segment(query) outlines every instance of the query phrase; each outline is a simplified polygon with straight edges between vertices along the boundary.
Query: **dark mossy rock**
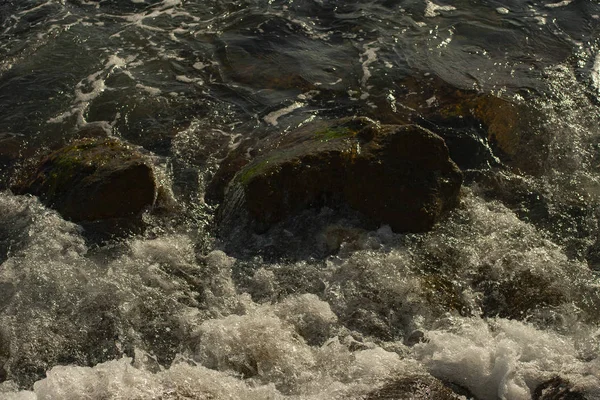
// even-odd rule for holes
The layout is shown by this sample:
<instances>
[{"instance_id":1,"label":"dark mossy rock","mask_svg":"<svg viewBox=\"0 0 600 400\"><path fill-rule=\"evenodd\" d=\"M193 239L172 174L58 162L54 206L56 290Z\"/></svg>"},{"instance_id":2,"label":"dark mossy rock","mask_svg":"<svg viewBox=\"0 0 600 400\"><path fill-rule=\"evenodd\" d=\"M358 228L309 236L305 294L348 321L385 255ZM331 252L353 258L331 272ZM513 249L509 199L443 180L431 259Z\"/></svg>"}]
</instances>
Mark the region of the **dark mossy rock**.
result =
<instances>
[{"instance_id":1,"label":"dark mossy rock","mask_svg":"<svg viewBox=\"0 0 600 400\"><path fill-rule=\"evenodd\" d=\"M347 118L334 121L322 121L304 126L263 146L262 154L241 169L230 182L218 215L219 228L225 233L246 225L259 232L307 208L326 206L333 208L350 207L377 224L389 224L396 232L423 232L431 229L444 213L457 205L463 176L450 157L444 141L437 135L416 125L380 125L367 118Z\"/></svg>"},{"instance_id":2,"label":"dark mossy rock","mask_svg":"<svg viewBox=\"0 0 600 400\"><path fill-rule=\"evenodd\" d=\"M157 189L153 169L145 156L132 146L114 138L92 138L77 141L50 154L41 161L32 177L14 189L18 193L28 193L38 196L44 203L60 212L63 217L73 221L95 221L136 216L153 205L157 196Z\"/></svg>"},{"instance_id":3,"label":"dark mossy rock","mask_svg":"<svg viewBox=\"0 0 600 400\"><path fill-rule=\"evenodd\" d=\"M19 185L16 181L21 181L23 176L33 172L37 166L36 161L42 152L60 149L76 139L93 138L105 138L110 136L112 132L110 124L104 121L88 123L71 131L60 132L60 137L51 139L45 136L42 141L39 137L27 137L23 135L12 133L4 133L0 132L0 190L5 190L15 185Z\"/></svg>"},{"instance_id":4,"label":"dark mossy rock","mask_svg":"<svg viewBox=\"0 0 600 400\"><path fill-rule=\"evenodd\" d=\"M423 400L427 399L446 400L451 400L465 398L455 393L449 388L444 385L441 381L431 376L416 376L404 377L387 384L381 388L368 394L364 400Z\"/></svg>"},{"instance_id":5,"label":"dark mossy rock","mask_svg":"<svg viewBox=\"0 0 600 400\"><path fill-rule=\"evenodd\" d=\"M555 377L539 385L535 390L532 397L533 400L586 400L587 398L584 394L574 389L572 384L568 381L560 377Z\"/></svg>"}]
</instances>

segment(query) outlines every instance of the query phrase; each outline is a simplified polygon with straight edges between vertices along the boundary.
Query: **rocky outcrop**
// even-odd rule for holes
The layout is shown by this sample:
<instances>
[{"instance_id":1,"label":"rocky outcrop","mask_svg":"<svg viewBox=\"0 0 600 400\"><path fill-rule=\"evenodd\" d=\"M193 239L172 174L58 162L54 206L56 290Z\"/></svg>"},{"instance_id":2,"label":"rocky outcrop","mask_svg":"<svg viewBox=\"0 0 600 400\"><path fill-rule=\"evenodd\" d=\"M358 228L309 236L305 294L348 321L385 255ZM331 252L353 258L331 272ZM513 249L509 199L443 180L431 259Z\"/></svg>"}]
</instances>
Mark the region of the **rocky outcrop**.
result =
<instances>
[{"instance_id":1,"label":"rocky outcrop","mask_svg":"<svg viewBox=\"0 0 600 400\"><path fill-rule=\"evenodd\" d=\"M259 232L307 208L325 206L333 208L350 207L377 224L389 224L396 232L423 232L431 229L444 213L457 205L462 178L461 172L449 157L447 148L442 138L432 132L415 125L380 125L369 119L353 117L334 121L322 121L304 126L286 135L261 144L262 154L241 169L229 183L217 219L222 233L246 227Z\"/></svg>"},{"instance_id":2,"label":"rocky outcrop","mask_svg":"<svg viewBox=\"0 0 600 400\"><path fill-rule=\"evenodd\" d=\"M16 192L36 195L47 205L55 209L68 219L74 221L93 221L117 218L126 218L138 215L153 205L157 196L157 188L153 170L147 158L132 146L113 138L95 138L79 140L50 154L41 160L32 176L15 188Z\"/></svg>"}]
</instances>

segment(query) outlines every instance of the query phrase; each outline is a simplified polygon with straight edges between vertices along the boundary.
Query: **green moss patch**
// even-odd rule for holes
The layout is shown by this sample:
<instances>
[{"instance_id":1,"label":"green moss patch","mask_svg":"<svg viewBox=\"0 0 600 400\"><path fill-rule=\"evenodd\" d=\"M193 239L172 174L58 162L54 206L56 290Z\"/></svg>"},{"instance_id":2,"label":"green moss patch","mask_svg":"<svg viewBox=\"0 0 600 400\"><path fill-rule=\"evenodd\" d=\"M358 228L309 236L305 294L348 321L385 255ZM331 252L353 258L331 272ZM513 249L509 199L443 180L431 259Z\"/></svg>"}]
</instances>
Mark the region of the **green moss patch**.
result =
<instances>
[{"instance_id":1,"label":"green moss patch","mask_svg":"<svg viewBox=\"0 0 600 400\"><path fill-rule=\"evenodd\" d=\"M261 161L255 162L243 168L240 172L237 177L238 182L244 185L248 183L255 177L263 173L271 166L272 166L276 159L277 158L273 156L265 159Z\"/></svg>"},{"instance_id":2,"label":"green moss patch","mask_svg":"<svg viewBox=\"0 0 600 400\"><path fill-rule=\"evenodd\" d=\"M38 179L42 179L41 185L45 188L46 196L53 197L58 193L63 191L83 176L89 175L112 162L121 163L141 158L137 154L133 153L127 146L115 140L103 140L99 141L95 140L86 140L78 142L49 155L45 162L46 167L46 171L43 175L38 175Z\"/></svg>"},{"instance_id":3,"label":"green moss patch","mask_svg":"<svg viewBox=\"0 0 600 400\"><path fill-rule=\"evenodd\" d=\"M319 131L315 132L315 136L322 141L327 141L340 138L352 137L356 135L357 132L345 126L335 126Z\"/></svg>"}]
</instances>

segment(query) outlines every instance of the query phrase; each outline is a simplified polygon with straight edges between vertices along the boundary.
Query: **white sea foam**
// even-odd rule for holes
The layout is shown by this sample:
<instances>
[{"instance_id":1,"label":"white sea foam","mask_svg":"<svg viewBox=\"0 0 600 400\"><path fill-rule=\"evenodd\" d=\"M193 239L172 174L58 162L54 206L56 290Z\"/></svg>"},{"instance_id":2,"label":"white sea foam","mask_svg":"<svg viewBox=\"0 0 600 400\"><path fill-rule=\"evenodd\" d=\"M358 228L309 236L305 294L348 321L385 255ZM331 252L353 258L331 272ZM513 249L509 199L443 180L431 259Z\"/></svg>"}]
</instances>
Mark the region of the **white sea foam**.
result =
<instances>
[{"instance_id":1,"label":"white sea foam","mask_svg":"<svg viewBox=\"0 0 600 400\"><path fill-rule=\"evenodd\" d=\"M197 62L193 64L193 68L197 70L202 70L208 66L211 65L201 62Z\"/></svg>"},{"instance_id":2,"label":"white sea foam","mask_svg":"<svg viewBox=\"0 0 600 400\"><path fill-rule=\"evenodd\" d=\"M91 102L98 97L107 89L105 81L107 77L117 69L121 69L126 68L128 63L133 62L137 56L131 56L122 58L115 54L111 54L106 61L103 69L91 74L79 82L75 86L72 104L69 110L47 120L48 123L61 123L73 116L77 116L77 125L82 126L86 124L85 114Z\"/></svg>"},{"instance_id":3,"label":"white sea foam","mask_svg":"<svg viewBox=\"0 0 600 400\"><path fill-rule=\"evenodd\" d=\"M18 14L23 15L25 15L38 10L42 8L47 6L52 5L53 1L52 0L48 0L48 1L42 3L38 5L22 11Z\"/></svg>"},{"instance_id":4,"label":"white sea foam","mask_svg":"<svg viewBox=\"0 0 600 400\"><path fill-rule=\"evenodd\" d=\"M15 351L28 354L27 343L44 343L46 354L59 354L67 343L85 343L85 326L93 327L97 307L108 307L125 330L118 335L118 342L147 346L141 336L147 324L166 323L169 331L175 333L182 352L168 368L162 369L123 357L91 367L62 366L51 368L46 378L35 383L33 392L5 391L12 398L73 399L85 396L150 399L162 396L210 396L220 398L356 399L392 379L428 372L466 387L482 399L523 398L541 382L558 374L593 396L599 387L597 359L579 356L597 352L599 338L570 309L556 310L575 319L556 322L563 334L538 329L532 324L500 318L487 319L477 316L479 297L466 287L477 272L498 285L525 270L552 282L555 291L576 304L585 300L592 273L581 265L568 260L559 248L499 204L489 204L466 192L464 209L458 221L469 221L467 225L456 223L425 236L419 251L410 251L397 244L403 238L385 227L342 245L343 250L322 269L319 278L326 283L323 295L306 294L272 298L274 292L291 289L278 279L277 265L264 264L248 285L252 293L271 296L273 303L257 303L234 282L232 275L236 260L217 250L198 260L192 239L186 235L164 235L155 239L134 238L108 262L89 254L76 226L47 211L33 198L1 194L0 219L4 226L10 226L13 238L23 231L27 236L2 265L0 283L14 285L20 295L12 297L0 318L7 332L27 332L8 336ZM452 248L456 263L455 280L465 283L457 300L474 309L473 317L461 317L444 306L444 292L431 287L421 270L422 256L441 256ZM358 349L351 349L353 332L341 322L360 315L353 329L389 329L398 339L376 345L365 336ZM428 340L411 350L400 342L417 328ZM297 263L295 270L308 269L307 263ZM13 310L19 318L8 318L6 310ZM141 311L151 314L140 319Z\"/></svg>"},{"instance_id":5,"label":"white sea foam","mask_svg":"<svg viewBox=\"0 0 600 400\"><path fill-rule=\"evenodd\" d=\"M272 112L266 115L263 119L266 123L276 126L278 125L278 119L286 115L291 113L296 110L305 106L305 104L301 102L296 101L288 106Z\"/></svg>"},{"instance_id":6,"label":"white sea foam","mask_svg":"<svg viewBox=\"0 0 600 400\"><path fill-rule=\"evenodd\" d=\"M36 383L33 392L5 393L3 399L30 400L72 400L86 398L99 398L136 399L147 400L159 398L203 398L251 400L276 399L306 399L310 400L359 399L366 386L360 378L348 376L349 382L342 383L331 380L323 381L323 377L313 376L319 380L311 384L313 390L318 390L319 394L311 394L310 389L299 395L284 395L273 385L258 385L251 380L244 381L230 374L183 361L176 363L168 369L154 373L133 366L130 357L100 364L92 368L86 367L58 366L49 371L46 378ZM360 377L360 373L373 374L383 371L387 373L404 366L397 355L380 350L361 350L353 359L353 369ZM341 360L331 359L322 361L328 361L333 372L338 369L334 363ZM266 331L262 335L266 337L276 332ZM332 356L325 351L324 357ZM344 364L349 362L343 359ZM318 387L319 383L324 386Z\"/></svg>"},{"instance_id":7,"label":"white sea foam","mask_svg":"<svg viewBox=\"0 0 600 400\"><path fill-rule=\"evenodd\" d=\"M34 389L38 400L77 400L87 398L149 399L186 397L190 398L243 399L277 399L282 397L271 386L254 388L235 378L221 372L215 371L199 366L194 366L183 363L178 364L165 371L154 374L148 371L136 368L131 365L131 359L124 358L120 360L110 361L92 368L76 367L55 367L49 372L47 378L35 384Z\"/></svg>"},{"instance_id":8,"label":"white sea foam","mask_svg":"<svg viewBox=\"0 0 600 400\"><path fill-rule=\"evenodd\" d=\"M600 96L600 53L598 53L595 58L595 59L591 72L591 77L593 89L594 87Z\"/></svg>"},{"instance_id":9,"label":"white sea foam","mask_svg":"<svg viewBox=\"0 0 600 400\"><path fill-rule=\"evenodd\" d=\"M432 18L440 15L439 11L452 11L456 10L456 7L448 5L440 5L436 4L429 0L426 0L425 17Z\"/></svg>"},{"instance_id":10,"label":"white sea foam","mask_svg":"<svg viewBox=\"0 0 600 400\"><path fill-rule=\"evenodd\" d=\"M202 86L203 84L204 83L202 78L191 78L185 75L177 75L176 78L177 81L184 83L195 84L199 86Z\"/></svg>"},{"instance_id":11,"label":"white sea foam","mask_svg":"<svg viewBox=\"0 0 600 400\"><path fill-rule=\"evenodd\" d=\"M153 96L157 96L161 94L163 92L158 88L140 84L137 84L136 87L141 89L145 91L149 94Z\"/></svg>"},{"instance_id":12,"label":"white sea foam","mask_svg":"<svg viewBox=\"0 0 600 400\"><path fill-rule=\"evenodd\" d=\"M362 99L368 97L368 88L367 84L372 74L371 73L369 66L374 63L377 59L377 51L380 51L379 47L372 46L377 42L371 42L363 46L364 50L360 57L360 61L362 66L363 76L361 79L361 85L363 89L363 93L361 96Z\"/></svg>"},{"instance_id":13,"label":"white sea foam","mask_svg":"<svg viewBox=\"0 0 600 400\"><path fill-rule=\"evenodd\" d=\"M563 7L567 6L573 2L575 0L565 0L555 3L549 3L545 4L545 7L550 8L556 8Z\"/></svg>"},{"instance_id":14,"label":"white sea foam","mask_svg":"<svg viewBox=\"0 0 600 400\"><path fill-rule=\"evenodd\" d=\"M415 351L418 356L435 376L453 381L467 387L478 398L484 400L494 400L500 398L523 400L530 399L533 391L539 384L556 376L560 376L571 381L578 389L588 392L593 399L600 394L600 362L596 360L585 362L577 358L578 353L571 339L551 332L541 331L523 322L501 319L485 320L475 318L455 320L455 327L448 330L430 331L426 334L427 342L417 345Z\"/></svg>"},{"instance_id":15,"label":"white sea foam","mask_svg":"<svg viewBox=\"0 0 600 400\"><path fill-rule=\"evenodd\" d=\"M34 391L38 399L78 399L86 396L151 399L170 394L176 396L214 396L218 398L250 399L254 398L325 399L349 399L371 390L386 379L411 374L425 373L414 361L403 360L395 353L376 347L351 353L336 337L319 347L307 345L299 334L311 320L330 324L335 322L335 318L325 303L321 302L314 296L300 296L276 306L258 306L244 316L233 315L225 318L205 321L196 331L198 346L192 360L182 358L166 370L154 373L132 365L132 359L125 358L100 364L92 368L65 366L55 367L47 373L48 377L34 384ZM296 308L302 304L310 308ZM292 318L295 323L291 323L286 318Z\"/></svg>"}]
</instances>

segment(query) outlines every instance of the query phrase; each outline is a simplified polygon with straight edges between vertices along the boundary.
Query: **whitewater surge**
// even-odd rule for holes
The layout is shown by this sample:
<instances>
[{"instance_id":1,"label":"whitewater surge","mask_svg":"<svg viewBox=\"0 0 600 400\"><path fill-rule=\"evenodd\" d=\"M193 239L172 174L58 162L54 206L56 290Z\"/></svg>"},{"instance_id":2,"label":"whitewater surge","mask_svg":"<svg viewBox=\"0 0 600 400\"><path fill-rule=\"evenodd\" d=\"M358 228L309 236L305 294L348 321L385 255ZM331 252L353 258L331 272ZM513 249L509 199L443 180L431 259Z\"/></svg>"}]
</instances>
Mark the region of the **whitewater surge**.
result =
<instances>
[{"instance_id":1,"label":"whitewater surge","mask_svg":"<svg viewBox=\"0 0 600 400\"><path fill-rule=\"evenodd\" d=\"M86 248L74 224L67 223L32 199L5 194L0 197L3 203L2 227L12 226L11 239L22 246L10 249L1 274L2 287L13 295L3 301L2 336L10 343L11 369L37 361L44 365L60 364L65 355L77 363L90 362L90 349L84 348L90 339L106 333L98 360L130 348L133 357L103 362L93 367L57 366L50 369L47 377L34 383L32 392L14 392L14 383L6 382L1 385L5 398L154 398L176 396L235 398L359 398L385 382L403 377L429 373L467 388L479 399L526 399L539 384L558 374L594 398L600 385L600 365L596 356L600 342L600 330L583 322L598 318L597 280L585 265L568 260L559 248L500 205L491 206L469 195L455 221L418 240L423 242L411 251L397 245L407 239L384 228L353 243L358 250L330 259L324 267L314 266L313 281L325 283L321 294L276 294L294 290L295 282L287 282L280 265L263 264L243 290L231 275L237 261L217 250L198 260L189 237L179 236L130 240L107 257L105 251ZM530 290L544 281L549 297L565 299L560 304L520 303L518 299L503 297L501 292L514 285L524 285L516 290ZM439 271L428 271L428 259L441 256L450 251L456 269L450 277ZM529 323L484 315L520 307L527 312ZM491 283L500 290L495 304L487 305L481 290ZM30 344L44 342L45 354L42 360ZM411 347L409 338L418 330L423 341ZM286 268L310 271L310 266L300 263ZM28 237L18 241L15 232Z\"/></svg>"}]
</instances>

